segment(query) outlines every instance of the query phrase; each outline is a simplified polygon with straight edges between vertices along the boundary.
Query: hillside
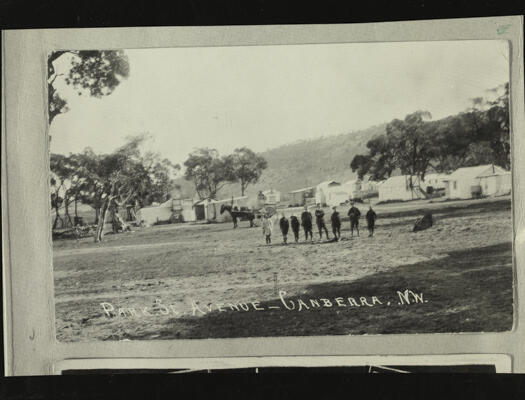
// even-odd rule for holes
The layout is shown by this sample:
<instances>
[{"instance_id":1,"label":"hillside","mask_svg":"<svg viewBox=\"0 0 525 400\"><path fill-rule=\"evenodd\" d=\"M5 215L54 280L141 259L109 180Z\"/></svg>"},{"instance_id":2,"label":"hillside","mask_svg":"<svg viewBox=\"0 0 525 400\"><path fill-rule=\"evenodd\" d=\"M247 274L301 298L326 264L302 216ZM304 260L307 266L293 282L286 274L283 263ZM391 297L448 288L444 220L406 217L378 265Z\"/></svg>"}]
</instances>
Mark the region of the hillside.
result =
<instances>
[{"instance_id":1,"label":"hillside","mask_svg":"<svg viewBox=\"0 0 525 400\"><path fill-rule=\"evenodd\" d=\"M268 162L268 167L263 173L260 180L254 185L248 187L246 195L254 195L260 190L274 188L282 192L289 192L293 190L309 186L313 186L325 180L334 180L342 182L355 178L355 175L348 166L355 154L366 152L366 143L373 137L385 132L386 124L374 126L364 130L309 140L303 140L278 147L261 153ZM240 196L240 185L236 184L224 187L218 197ZM176 181L182 188L185 197L194 194L193 184L181 178Z\"/></svg>"}]
</instances>

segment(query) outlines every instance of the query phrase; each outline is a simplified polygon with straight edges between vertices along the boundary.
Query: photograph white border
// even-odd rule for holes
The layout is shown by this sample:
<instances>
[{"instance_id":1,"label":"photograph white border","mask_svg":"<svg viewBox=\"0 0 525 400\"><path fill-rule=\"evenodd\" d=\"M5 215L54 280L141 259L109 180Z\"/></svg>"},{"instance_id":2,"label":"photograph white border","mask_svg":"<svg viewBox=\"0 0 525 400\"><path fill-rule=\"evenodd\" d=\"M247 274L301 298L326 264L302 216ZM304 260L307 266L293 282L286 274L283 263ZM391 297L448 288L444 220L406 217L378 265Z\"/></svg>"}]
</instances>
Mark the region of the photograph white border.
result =
<instances>
[{"instance_id":1,"label":"photograph white border","mask_svg":"<svg viewBox=\"0 0 525 400\"><path fill-rule=\"evenodd\" d=\"M353 24L315 25L287 25L200 27L158 27L16 30L2 31L3 68L2 109L4 117L2 127L2 240L3 254L5 366L7 375L29 375L52 374L55 363L70 358L130 357L135 358L187 357L306 356L367 355L473 353L504 353L512 356L513 371L525 373L525 330L519 322L525 319L525 200L525 115L523 99L523 16ZM49 157L46 106L46 54L55 49L90 49L294 44L454 40L474 40L479 39L509 40L511 50L511 128L512 132L514 251L515 260L514 278L517 283L514 293L514 328L512 332L492 333L327 336L99 342L61 343L55 340L55 322L51 232L47 223L34 223L50 220L48 195Z\"/></svg>"}]
</instances>

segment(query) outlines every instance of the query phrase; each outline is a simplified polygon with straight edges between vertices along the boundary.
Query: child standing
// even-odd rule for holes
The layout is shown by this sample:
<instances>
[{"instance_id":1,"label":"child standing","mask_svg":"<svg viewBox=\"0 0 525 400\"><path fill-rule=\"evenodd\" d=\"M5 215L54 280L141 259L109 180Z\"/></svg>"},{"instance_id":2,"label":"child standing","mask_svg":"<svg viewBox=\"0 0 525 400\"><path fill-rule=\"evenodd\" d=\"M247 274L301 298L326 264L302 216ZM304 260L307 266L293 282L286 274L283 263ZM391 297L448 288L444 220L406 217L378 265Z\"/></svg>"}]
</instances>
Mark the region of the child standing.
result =
<instances>
[{"instance_id":1,"label":"child standing","mask_svg":"<svg viewBox=\"0 0 525 400\"><path fill-rule=\"evenodd\" d=\"M297 243L299 239L299 235L300 223L298 219L295 215L292 215L290 219L291 225L292 230L294 234L295 242Z\"/></svg>"},{"instance_id":2,"label":"child standing","mask_svg":"<svg viewBox=\"0 0 525 400\"><path fill-rule=\"evenodd\" d=\"M328 230L327 229L324 220L324 212L321 207L321 204L317 204L317 208L315 212L316 222L318 228L320 239L322 239L322 232L324 228L324 232L325 230L327 240L329 240Z\"/></svg>"},{"instance_id":3,"label":"child standing","mask_svg":"<svg viewBox=\"0 0 525 400\"><path fill-rule=\"evenodd\" d=\"M341 237L340 230L341 226L341 222L339 212L337 211L335 205L333 208L333 212L331 216L331 220L332 230L336 241L339 241Z\"/></svg>"},{"instance_id":4,"label":"child standing","mask_svg":"<svg viewBox=\"0 0 525 400\"><path fill-rule=\"evenodd\" d=\"M264 237L265 235L266 243L267 245L271 244L271 236L273 228L273 222L271 218L267 215L265 213L262 225L263 233Z\"/></svg>"},{"instance_id":5,"label":"child standing","mask_svg":"<svg viewBox=\"0 0 525 400\"><path fill-rule=\"evenodd\" d=\"M366 215L367 225L369 233L369 237L372 237L374 234L375 224L376 218L377 220L377 215L370 205L369 209Z\"/></svg>"},{"instance_id":6,"label":"child standing","mask_svg":"<svg viewBox=\"0 0 525 400\"><path fill-rule=\"evenodd\" d=\"M310 240L313 241L312 228L312 216L311 212L308 211L308 206L306 205L305 204L303 213L301 215L301 221L305 234L305 241L309 240L308 239L308 236L310 236Z\"/></svg>"},{"instance_id":7,"label":"child standing","mask_svg":"<svg viewBox=\"0 0 525 400\"><path fill-rule=\"evenodd\" d=\"M287 244L287 236L289 229L289 222L284 213L282 213L282 217L279 222L281 231L283 236L283 240L284 244Z\"/></svg>"},{"instance_id":8,"label":"child standing","mask_svg":"<svg viewBox=\"0 0 525 400\"><path fill-rule=\"evenodd\" d=\"M353 205L356 203L352 202L352 205L348 212L348 216L350 217L351 229L351 236L353 237L354 228L355 229L357 230L357 235L359 238L359 219L361 214L358 208Z\"/></svg>"}]
</instances>

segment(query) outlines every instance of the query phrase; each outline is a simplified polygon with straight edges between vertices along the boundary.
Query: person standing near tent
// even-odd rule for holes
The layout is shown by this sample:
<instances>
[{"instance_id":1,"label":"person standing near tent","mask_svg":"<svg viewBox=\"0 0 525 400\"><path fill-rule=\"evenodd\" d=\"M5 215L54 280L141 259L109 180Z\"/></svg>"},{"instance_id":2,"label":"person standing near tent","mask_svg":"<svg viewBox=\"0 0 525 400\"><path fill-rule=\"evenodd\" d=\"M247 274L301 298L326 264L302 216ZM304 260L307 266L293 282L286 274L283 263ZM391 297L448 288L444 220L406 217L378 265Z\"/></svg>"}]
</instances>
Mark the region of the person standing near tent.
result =
<instances>
[{"instance_id":1,"label":"person standing near tent","mask_svg":"<svg viewBox=\"0 0 525 400\"><path fill-rule=\"evenodd\" d=\"M329 239L328 231L325 224L324 219L324 212L321 207L321 204L317 204L317 208L315 211L316 223L318 228L320 239L322 239L322 232L324 228L324 230L326 234L326 238Z\"/></svg>"},{"instance_id":2,"label":"person standing near tent","mask_svg":"<svg viewBox=\"0 0 525 400\"><path fill-rule=\"evenodd\" d=\"M289 222L284 213L282 213L282 217L279 222L280 227L282 235L283 235L283 243L286 244L287 244L287 236L289 229Z\"/></svg>"},{"instance_id":3,"label":"person standing near tent","mask_svg":"<svg viewBox=\"0 0 525 400\"><path fill-rule=\"evenodd\" d=\"M333 212L331 216L331 220L332 230L336 241L339 241L341 237L340 230L341 224L340 215L335 206L333 208Z\"/></svg>"},{"instance_id":4,"label":"person standing near tent","mask_svg":"<svg viewBox=\"0 0 525 400\"><path fill-rule=\"evenodd\" d=\"M305 241L309 240L308 239L308 235L310 235L310 240L313 241L312 224L312 215L308 210L308 206L306 205L305 204L303 213L301 215L301 223L303 227L305 234Z\"/></svg>"},{"instance_id":5,"label":"person standing near tent","mask_svg":"<svg viewBox=\"0 0 525 400\"><path fill-rule=\"evenodd\" d=\"M298 219L295 215L292 215L290 219L290 222L291 226L294 236L295 242L297 243L299 239L299 233L300 223Z\"/></svg>"},{"instance_id":6,"label":"person standing near tent","mask_svg":"<svg viewBox=\"0 0 525 400\"><path fill-rule=\"evenodd\" d=\"M231 213L233 224L234 224L234 228L237 228L238 226L238 207L236 206L234 207L233 208Z\"/></svg>"},{"instance_id":7,"label":"person standing near tent","mask_svg":"<svg viewBox=\"0 0 525 400\"><path fill-rule=\"evenodd\" d=\"M374 234L375 222L377 218L377 215L370 204L369 210L366 215L367 225L367 226L369 233L369 237L372 237Z\"/></svg>"},{"instance_id":8,"label":"person standing near tent","mask_svg":"<svg viewBox=\"0 0 525 400\"><path fill-rule=\"evenodd\" d=\"M356 207L355 206L353 202L352 201L352 205L348 212L348 215L350 219L351 229L351 235L353 238L353 233L354 229L356 229L358 238L359 236L359 219L361 214L358 208Z\"/></svg>"},{"instance_id":9,"label":"person standing near tent","mask_svg":"<svg viewBox=\"0 0 525 400\"><path fill-rule=\"evenodd\" d=\"M266 243L267 245L271 244L271 236L273 229L273 222L272 218L265 214L263 218L262 228L263 230L263 234L265 237Z\"/></svg>"}]
</instances>

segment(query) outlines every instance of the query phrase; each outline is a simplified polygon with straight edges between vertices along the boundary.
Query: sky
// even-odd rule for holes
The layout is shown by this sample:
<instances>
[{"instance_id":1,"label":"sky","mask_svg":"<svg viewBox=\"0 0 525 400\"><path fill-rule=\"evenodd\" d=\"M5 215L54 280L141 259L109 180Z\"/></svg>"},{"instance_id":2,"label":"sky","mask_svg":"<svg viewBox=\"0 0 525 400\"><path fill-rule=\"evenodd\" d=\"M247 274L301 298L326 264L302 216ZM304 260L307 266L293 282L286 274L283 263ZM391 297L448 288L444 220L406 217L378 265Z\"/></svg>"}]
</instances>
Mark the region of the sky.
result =
<instances>
[{"instance_id":1,"label":"sky","mask_svg":"<svg viewBox=\"0 0 525 400\"><path fill-rule=\"evenodd\" d=\"M299 140L351 132L404 117L415 110L428 110L436 120L469 108L471 98L490 95L487 91L509 80L508 46L505 41L476 41L374 43L140 49L124 50L129 57L130 74L111 95L100 98L78 96L72 88L57 80L57 89L67 101L70 111L55 118L50 126L51 152L65 154L79 152L89 146L96 152L109 153L123 144L127 136L149 132L152 137L145 146L145 150L155 151L175 163L183 164L189 153L199 147L216 148L220 154L231 153L235 148L246 146L258 152Z\"/></svg>"}]
</instances>

